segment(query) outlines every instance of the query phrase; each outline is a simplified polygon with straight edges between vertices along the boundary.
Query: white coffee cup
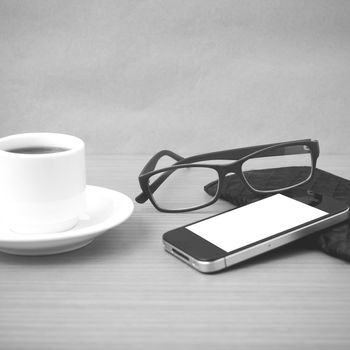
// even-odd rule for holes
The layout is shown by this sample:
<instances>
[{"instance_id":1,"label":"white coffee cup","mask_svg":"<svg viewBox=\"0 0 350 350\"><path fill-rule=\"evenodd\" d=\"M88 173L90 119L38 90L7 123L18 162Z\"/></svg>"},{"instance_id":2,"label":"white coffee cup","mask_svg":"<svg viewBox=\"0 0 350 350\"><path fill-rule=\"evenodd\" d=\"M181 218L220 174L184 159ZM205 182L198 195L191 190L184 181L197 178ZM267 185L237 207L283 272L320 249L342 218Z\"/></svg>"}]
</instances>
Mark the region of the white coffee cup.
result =
<instances>
[{"instance_id":1,"label":"white coffee cup","mask_svg":"<svg viewBox=\"0 0 350 350\"><path fill-rule=\"evenodd\" d=\"M45 233L66 231L77 224L79 217L85 210L85 146L82 140L74 136L52 133L27 133L4 137L0 139L0 219L7 227L16 232L23 233Z\"/></svg>"}]
</instances>

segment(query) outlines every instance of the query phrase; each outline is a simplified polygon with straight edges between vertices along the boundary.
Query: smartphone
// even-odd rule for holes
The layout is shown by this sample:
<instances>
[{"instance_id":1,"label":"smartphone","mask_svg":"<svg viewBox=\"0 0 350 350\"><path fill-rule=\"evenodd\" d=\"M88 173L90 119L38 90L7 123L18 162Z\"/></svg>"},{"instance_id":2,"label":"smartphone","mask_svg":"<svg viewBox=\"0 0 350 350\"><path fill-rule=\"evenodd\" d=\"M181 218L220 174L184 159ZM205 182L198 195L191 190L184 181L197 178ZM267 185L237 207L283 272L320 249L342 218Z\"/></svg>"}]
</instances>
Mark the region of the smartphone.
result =
<instances>
[{"instance_id":1,"label":"smartphone","mask_svg":"<svg viewBox=\"0 0 350 350\"><path fill-rule=\"evenodd\" d=\"M278 194L255 202L167 232L163 236L164 247L166 251L197 270L204 273L212 273L226 268L321 230L346 220L349 216L349 208L346 204L326 196L319 195L317 200L306 201L305 197L297 198L291 198L282 194Z\"/></svg>"}]
</instances>

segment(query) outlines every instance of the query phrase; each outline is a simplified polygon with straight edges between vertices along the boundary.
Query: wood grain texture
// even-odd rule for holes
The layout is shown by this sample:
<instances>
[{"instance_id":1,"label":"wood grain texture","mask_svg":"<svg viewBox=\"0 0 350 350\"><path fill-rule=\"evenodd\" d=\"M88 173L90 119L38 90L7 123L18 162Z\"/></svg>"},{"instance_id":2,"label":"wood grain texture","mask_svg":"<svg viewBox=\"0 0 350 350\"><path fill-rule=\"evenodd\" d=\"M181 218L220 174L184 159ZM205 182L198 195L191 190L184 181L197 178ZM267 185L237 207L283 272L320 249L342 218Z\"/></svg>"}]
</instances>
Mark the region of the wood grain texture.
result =
<instances>
[{"instance_id":1,"label":"wood grain texture","mask_svg":"<svg viewBox=\"0 0 350 350\"><path fill-rule=\"evenodd\" d=\"M244 348L269 349L292 348L345 349L350 346L350 285L349 264L308 248L296 243L254 259L228 271L212 275L200 274L163 251L160 235L166 231L229 208L228 203L219 203L202 211L183 214L165 214L157 212L149 203L136 205L134 214L127 222L103 235L85 248L69 253L44 257L23 257L0 254L0 349L162 349L211 349ZM88 183L116 189L134 198L138 193L137 175L148 157L142 156L99 156L88 157ZM350 178L350 158L343 156L322 158L319 167Z\"/></svg>"}]
</instances>

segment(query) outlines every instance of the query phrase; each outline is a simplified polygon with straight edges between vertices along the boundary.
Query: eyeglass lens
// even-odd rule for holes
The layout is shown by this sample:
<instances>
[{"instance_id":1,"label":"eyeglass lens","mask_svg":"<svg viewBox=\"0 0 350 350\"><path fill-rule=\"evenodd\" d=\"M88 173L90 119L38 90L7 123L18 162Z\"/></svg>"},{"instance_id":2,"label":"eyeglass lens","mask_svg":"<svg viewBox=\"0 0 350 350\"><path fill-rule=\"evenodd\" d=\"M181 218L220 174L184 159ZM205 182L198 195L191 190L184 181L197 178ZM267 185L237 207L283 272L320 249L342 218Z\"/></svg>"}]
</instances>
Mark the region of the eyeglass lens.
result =
<instances>
[{"instance_id":1,"label":"eyeglass lens","mask_svg":"<svg viewBox=\"0 0 350 350\"><path fill-rule=\"evenodd\" d=\"M173 210L186 209L200 206L208 203L213 199L204 191L203 187L210 182L218 180L218 174L214 169L203 167L188 167L166 172L166 180L156 189L152 195L154 200L160 208L167 210ZM150 186L162 173L150 177L149 182Z\"/></svg>"},{"instance_id":2,"label":"eyeglass lens","mask_svg":"<svg viewBox=\"0 0 350 350\"><path fill-rule=\"evenodd\" d=\"M244 162L242 166L242 172L248 184L254 189L258 191L270 191L281 190L299 185L305 181L311 176L312 170L312 159L309 147L302 145L291 146L286 146L277 148L272 151L262 151L257 158L251 158Z\"/></svg>"}]
</instances>

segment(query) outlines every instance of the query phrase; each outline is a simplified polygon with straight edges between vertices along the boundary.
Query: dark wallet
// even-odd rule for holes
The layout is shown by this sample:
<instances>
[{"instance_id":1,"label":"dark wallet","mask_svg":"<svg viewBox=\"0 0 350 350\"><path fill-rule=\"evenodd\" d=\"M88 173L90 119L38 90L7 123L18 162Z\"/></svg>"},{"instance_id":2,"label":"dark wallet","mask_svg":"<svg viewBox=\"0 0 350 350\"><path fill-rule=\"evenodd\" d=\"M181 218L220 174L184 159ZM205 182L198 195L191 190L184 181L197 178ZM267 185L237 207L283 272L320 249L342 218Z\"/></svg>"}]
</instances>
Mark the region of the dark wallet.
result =
<instances>
[{"instance_id":1,"label":"dark wallet","mask_svg":"<svg viewBox=\"0 0 350 350\"><path fill-rule=\"evenodd\" d=\"M349 220L318 232L304 239L305 245L318 247L321 250L330 255L350 262L350 220ZM311 191L314 193L323 194L344 202L350 206L350 181L322 170L316 168L314 176L311 182L290 191L287 194L293 197L297 197L306 193L306 191ZM230 202L236 206L242 206L263 198L263 197L256 194L246 187L236 175L233 174L226 176L220 196L220 198ZM204 190L213 197L216 193L217 187L217 181L205 185ZM272 174L270 181L278 181L278 179ZM288 174L284 174L284 176L294 176L293 171Z\"/></svg>"}]
</instances>

